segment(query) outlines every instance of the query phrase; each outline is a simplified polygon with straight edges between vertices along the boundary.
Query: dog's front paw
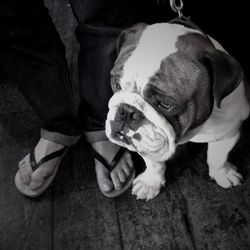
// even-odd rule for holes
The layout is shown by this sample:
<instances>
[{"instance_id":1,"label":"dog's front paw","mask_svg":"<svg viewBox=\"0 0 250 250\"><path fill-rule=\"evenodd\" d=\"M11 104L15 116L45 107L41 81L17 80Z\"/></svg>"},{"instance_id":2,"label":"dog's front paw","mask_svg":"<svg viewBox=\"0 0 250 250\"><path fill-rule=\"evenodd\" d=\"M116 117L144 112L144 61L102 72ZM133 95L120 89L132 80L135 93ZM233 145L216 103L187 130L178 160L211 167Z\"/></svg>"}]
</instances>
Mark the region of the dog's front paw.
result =
<instances>
[{"instance_id":1,"label":"dog's front paw","mask_svg":"<svg viewBox=\"0 0 250 250\"><path fill-rule=\"evenodd\" d=\"M226 163L222 168L216 169L211 169L209 174L211 178L215 180L217 183L219 185L224 188L231 188L229 187L240 185L243 178L241 174L237 172L237 168L232 164L230 162L226 162Z\"/></svg>"},{"instance_id":2,"label":"dog's front paw","mask_svg":"<svg viewBox=\"0 0 250 250\"><path fill-rule=\"evenodd\" d=\"M146 171L141 174L133 181L133 185L132 194L136 196L138 200L139 199L146 199L147 201L156 197L159 193L161 189L161 187L165 185L165 180L164 175L156 174L148 174Z\"/></svg>"}]
</instances>

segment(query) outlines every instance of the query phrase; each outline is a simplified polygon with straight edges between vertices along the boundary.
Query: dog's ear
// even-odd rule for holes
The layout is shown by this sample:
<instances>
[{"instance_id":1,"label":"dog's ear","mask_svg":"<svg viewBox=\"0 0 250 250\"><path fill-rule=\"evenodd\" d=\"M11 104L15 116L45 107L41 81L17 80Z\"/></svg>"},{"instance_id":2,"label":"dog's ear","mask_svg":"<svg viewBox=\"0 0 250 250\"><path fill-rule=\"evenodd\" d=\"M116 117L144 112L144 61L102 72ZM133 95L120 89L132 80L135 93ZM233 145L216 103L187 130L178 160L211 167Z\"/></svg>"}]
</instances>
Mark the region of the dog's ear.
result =
<instances>
[{"instance_id":1,"label":"dog's ear","mask_svg":"<svg viewBox=\"0 0 250 250\"><path fill-rule=\"evenodd\" d=\"M241 66L235 58L224 52L220 50L213 48L203 54L203 58L207 66L208 66L212 81L213 91L214 98L218 107L220 107L222 100L228 95L235 90L240 83L243 78L243 71Z\"/></svg>"},{"instance_id":2,"label":"dog's ear","mask_svg":"<svg viewBox=\"0 0 250 250\"><path fill-rule=\"evenodd\" d=\"M123 49L128 49L135 48L141 36L143 31L147 25L148 24L142 23L137 23L131 27L122 31L118 38L117 45L117 51L119 53L123 47Z\"/></svg>"}]
</instances>

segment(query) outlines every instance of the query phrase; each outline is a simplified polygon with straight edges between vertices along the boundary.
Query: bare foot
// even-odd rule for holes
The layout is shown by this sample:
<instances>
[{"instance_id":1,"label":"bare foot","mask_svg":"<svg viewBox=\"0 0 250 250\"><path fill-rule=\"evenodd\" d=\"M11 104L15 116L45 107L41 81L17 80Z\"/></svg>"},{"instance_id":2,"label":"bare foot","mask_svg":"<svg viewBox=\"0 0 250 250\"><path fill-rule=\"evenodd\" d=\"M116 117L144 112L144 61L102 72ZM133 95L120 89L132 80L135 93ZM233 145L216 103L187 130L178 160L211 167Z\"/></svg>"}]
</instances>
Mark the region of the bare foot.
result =
<instances>
[{"instance_id":1,"label":"bare foot","mask_svg":"<svg viewBox=\"0 0 250 250\"><path fill-rule=\"evenodd\" d=\"M99 186L102 192L109 192L113 190L121 190L123 187L123 185L132 173L134 170L133 162L132 161L131 155L127 150L121 157L120 161L119 161L114 169L110 173L108 169L99 161L95 158L95 169ZM102 155L107 162L110 163L120 148L120 146L116 145L109 141L99 141L101 142L92 143L92 147L101 155Z\"/></svg>"},{"instance_id":2,"label":"bare foot","mask_svg":"<svg viewBox=\"0 0 250 250\"><path fill-rule=\"evenodd\" d=\"M45 180L48 176L52 175L55 170L55 166L57 165L57 162L61 160L61 156L48 161L41 165L38 169L33 172L33 171L30 166L30 158L28 153L18 164L19 169L18 173L19 173L21 181L25 184L29 186L29 188L33 190L38 188L43 185L43 184ZM58 144L54 142L41 138L35 148L35 158L36 162L38 162L43 158L48 155L65 147L64 145Z\"/></svg>"}]
</instances>

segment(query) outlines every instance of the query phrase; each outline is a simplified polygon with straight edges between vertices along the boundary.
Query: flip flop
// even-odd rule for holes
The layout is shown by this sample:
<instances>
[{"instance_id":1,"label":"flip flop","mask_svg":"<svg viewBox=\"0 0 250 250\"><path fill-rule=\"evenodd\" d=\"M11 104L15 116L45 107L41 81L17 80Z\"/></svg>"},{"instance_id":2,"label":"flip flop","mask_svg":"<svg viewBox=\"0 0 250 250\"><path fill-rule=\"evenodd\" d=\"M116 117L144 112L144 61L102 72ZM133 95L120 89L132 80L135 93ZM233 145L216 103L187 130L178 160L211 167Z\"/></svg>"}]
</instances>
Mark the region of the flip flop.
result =
<instances>
[{"instance_id":1,"label":"flip flop","mask_svg":"<svg viewBox=\"0 0 250 250\"><path fill-rule=\"evenodd\" d=\"M112 163L108 163L105 158L92 148L92 151L93 157L102 163L104 167L106 167L110 173L116 166L123 155L127 150L128 149L124 148L121 147L116 154L111 162ZM135 177L135 169L133 169L133 171L126 181L123 185L122 189L118 190L112 190L108 192L103 191L100 189L104 196L108 197L109 198L114 198L119 196L129 189Z\"/></svg>"},{"instance_id":2,"label":"flip flop","mask_svg":"<svg viewBox=\"0 0 250 250\"><path fill-rule=\"evenodd\" d=\"M34 150L28 155L29 159L29 163L31 168L33 172L40 167L45 163L60 156L61 156L61 160L57 161L53 174L49 176L44 180L44 184L39 187L35 189L31 189L28 185L23 183L21 179L20 170L16 173L15 180L15 184L17 189L23 194L28 197L32 198L36 197L40 195L47 189L54 179L62 159L66 154L69 148L65 147L62 149L54 152L48 155L43 158L37 163L35 159Z\"/></svg>"}]
</instances>

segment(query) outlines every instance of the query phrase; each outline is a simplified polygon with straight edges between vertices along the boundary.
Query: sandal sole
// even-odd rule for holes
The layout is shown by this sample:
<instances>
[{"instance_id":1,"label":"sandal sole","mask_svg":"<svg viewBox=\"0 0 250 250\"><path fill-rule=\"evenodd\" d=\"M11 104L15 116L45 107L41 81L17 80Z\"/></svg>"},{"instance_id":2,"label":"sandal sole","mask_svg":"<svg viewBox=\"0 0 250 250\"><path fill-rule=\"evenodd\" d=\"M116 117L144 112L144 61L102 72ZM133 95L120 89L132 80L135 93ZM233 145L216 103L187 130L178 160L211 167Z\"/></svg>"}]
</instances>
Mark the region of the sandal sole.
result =
<instances>
[{"instance_id":1,"label":"sandal sole","mask_svg":"<svg viewBox=\"0 0 250 250\"><path fill-rule=\"evenodd\" d=\"M30 187L22 182L21 179L21 177L18 170L15 176L15 185L18 191L22 193L24 195L28 197L33 198L40 196L42 193L46 191L53 181L56 175L61 162L64 157L67 153L68 150L66 149L62 156L61 160L58 162L52 175L51 175L45 180L43 185L36 189L30 189Z\"/></svg>"}]
</instances>

